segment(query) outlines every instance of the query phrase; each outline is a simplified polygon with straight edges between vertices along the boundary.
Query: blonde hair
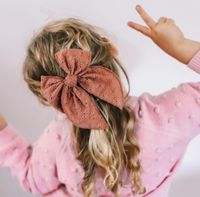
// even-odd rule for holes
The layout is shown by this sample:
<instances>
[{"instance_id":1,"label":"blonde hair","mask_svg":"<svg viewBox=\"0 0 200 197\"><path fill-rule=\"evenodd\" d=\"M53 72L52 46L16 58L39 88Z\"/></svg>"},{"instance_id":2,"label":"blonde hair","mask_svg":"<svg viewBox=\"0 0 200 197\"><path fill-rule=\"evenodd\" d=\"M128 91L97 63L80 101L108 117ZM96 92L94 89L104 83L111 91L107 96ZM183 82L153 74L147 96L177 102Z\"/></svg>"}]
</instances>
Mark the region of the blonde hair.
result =
<instances>
[{"instance_id":1,"label":"blonde hair","mask_svg":"<svg viewBox=\"0 0 200 197\"><path fill-rule=\"evenodd\" d=\"M95 169L98 167L104 170L105 174L104 179L104 186L115 194L115 196L119 196L119 185L123 184L120 179L120 173L123 168L127 168L132 184L134 187L133 193L142 194L146 192L146 188L142 186L141 179L141 172L142 170L139 156L140 148L135 137L134 128L135 120L135 116L131 108L127 105L121 110L114 106L101 100L94 98L102 114L109 124L109 129L104 131L100 130L79 128L74 125L75 146L77 151L77 157L82 163L85 174L82 183L82 187L85 197L94 197ZM50 105L40 93L40 79L41 75L50 75L59 76L64 78L66 74L58 65L55 59L54 54L62 48L79 48L91 51L92 55L92 64L105 66L117 74L120 80L118 67L122 70L128 82L128 88L127 99L130 89L129 79L125 70L119 60L113 55L111 46L109 41L106 37L102 37L98 30L100 31L99 27L90 25L83 21L73 18L69 18L50 22L42 28L40 32L33 37L27 48L27 55L24 62L23 69L23 73L24 79L30 89L37 97L41 103L47 106Z\"/></svg>"}]
</instances>

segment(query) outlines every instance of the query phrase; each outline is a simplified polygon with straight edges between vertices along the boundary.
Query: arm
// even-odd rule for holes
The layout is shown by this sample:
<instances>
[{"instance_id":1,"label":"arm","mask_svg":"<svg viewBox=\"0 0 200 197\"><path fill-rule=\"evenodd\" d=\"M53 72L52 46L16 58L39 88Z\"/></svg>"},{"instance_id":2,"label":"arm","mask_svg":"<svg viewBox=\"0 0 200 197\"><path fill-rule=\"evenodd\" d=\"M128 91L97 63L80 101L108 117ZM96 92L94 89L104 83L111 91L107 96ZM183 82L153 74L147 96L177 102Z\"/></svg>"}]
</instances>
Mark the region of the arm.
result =
<instances>
[{"instance_id":1,"label":"arm","mask_svg":"<svg viewBox=\"0 0 200 197\"><path fill-rule=\"evenodd\" d=\"M152 117L150 118L144 119L144 125L148 126L149 129L153 125L158 126L158 130L164 132L175 139L181 140L181 144L183 146L200 133L200 81L196 82L190 82L182 83L176 87L173 88L158 95L145 94L143 97L141 105L140 105L143 116ZM180 29L177 27L172 19L166 19L161 17L157 23L146 13L142 7L137 7L137 11L144 20L148 27L137 24L133 22L129 22L129 26L137 30L150 38L164 51L168 54L186 65L195 72L200 74L200 44L199 42L184 38L184 36Z\"/></svg>"},{"instance_id":2,"label":"arm","mask_svg":"<svg viewBox=\"0 0 200 197\"><path fill-rule=\"evenodd\" d=\"M145 93L139 96L139 111L137 116L141 118L141 121L144 126L149 129L153 129L159 137L159 134L165 138L167 143L173 144L177 144L177 147L182 147L184 149L187 144L198 135L200 134L200 82L198 81L196 82L185 82L162 93L157 95L153 95L149 93ZM199 49L186 66L191 69L200 74L200 51Z\"/></svg>"},{"instance_id":3,"label":"arm","mask_svg":"<svg viewBox=\"0 0 200 197\"><path fill-rule=\"evenodd\" d=\"M0 133L0 166L9 168L12 175L17 177L21 187L26 191L36 194L43 195L47 195L56 191L60 185L60 183L56 176L56 169L55 156L60 146L56 136L59 129L53 120L49 125L39 139L34 145L30 144L11 124L7 124L7 126L2 129ZM52 144L56 146L52 149Z\"/></svg>"}]
</instances>

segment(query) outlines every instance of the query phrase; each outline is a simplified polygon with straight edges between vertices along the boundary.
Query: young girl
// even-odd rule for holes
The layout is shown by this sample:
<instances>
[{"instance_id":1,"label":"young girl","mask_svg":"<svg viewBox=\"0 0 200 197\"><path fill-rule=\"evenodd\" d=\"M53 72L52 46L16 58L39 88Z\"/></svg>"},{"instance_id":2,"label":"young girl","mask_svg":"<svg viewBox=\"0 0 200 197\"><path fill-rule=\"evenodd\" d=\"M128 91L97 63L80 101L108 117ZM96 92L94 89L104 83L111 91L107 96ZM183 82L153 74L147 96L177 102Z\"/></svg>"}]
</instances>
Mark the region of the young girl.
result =
<instances>
[{"instance_id":1,"label":"young girl","mask_svg":"<svg viewBox=\"0 0 200 197\"><path fill-rule=\"evenodd\" d=\"M126 197L130 196L139 197L166 197L173 177L181 163L188 143L200 133L200 82L183 83L159 95L152 95L146 92L137 97L128 95L124 88L119 77L119 68L124 72L129 84L129 80L125 70L117 58L117 49L103 36L99 33L95 27L76 19L70 18L69 19L53 22L45 26L38 35L33 38L28 48L23 70L24 78L30 89L37 97L42 104L54 107L57 115L49 124L37 142L32 145L10 124L1 115L0 124L0 164L11 169L12 175L17 177L21 186L27 191L39 196L58 197L111 197L115 196ZM138 5L136 9L148 27L131 22L127 23L130 27L142 33L150 38L164 51L196 72L200 74L200 43L186 38L171 18L162 17L156 22L150 17L142 7Z\"/></svg>"}]
</instances>

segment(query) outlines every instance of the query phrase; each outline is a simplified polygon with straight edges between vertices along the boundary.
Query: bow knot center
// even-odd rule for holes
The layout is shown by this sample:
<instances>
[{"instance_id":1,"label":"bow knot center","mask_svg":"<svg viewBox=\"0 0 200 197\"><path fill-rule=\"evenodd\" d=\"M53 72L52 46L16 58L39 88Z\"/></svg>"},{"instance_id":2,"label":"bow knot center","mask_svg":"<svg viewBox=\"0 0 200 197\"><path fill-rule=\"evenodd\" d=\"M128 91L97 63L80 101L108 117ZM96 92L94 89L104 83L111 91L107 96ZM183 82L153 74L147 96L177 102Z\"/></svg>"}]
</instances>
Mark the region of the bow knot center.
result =
<instances>
[{"instance_id":1,"label":"bow knot center","mask_svg":"<svg viewBox=\"0 0 200 197\"><path fill-rule=\"evenodd\" d=\"M77 85L77 75L72 75L68 74L65 79L64 82L64 84L68 86L73 87Z\"/></svg>"}]
</instances>

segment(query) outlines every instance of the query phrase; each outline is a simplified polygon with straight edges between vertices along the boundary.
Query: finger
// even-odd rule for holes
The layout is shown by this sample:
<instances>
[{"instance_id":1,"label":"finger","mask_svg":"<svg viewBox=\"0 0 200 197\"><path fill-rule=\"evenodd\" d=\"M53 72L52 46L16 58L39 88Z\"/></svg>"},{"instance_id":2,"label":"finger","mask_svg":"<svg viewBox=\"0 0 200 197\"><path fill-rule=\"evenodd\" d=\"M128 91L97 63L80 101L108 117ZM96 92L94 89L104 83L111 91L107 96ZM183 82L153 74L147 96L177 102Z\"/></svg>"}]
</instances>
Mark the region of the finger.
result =
<instances>
[{"instance_id":1,"label":"finger","mask_svg":"<svg viewBox=\"0 0 200 197\"><path fill-rule=\"evenodd\" d=\"M163 23L167 21L168 19L165 17L160 17L158 21L158 23L162 23L163 21Z\"/></svg>"},{"instance_id":2,"label":"finger","mask_svg":"<svg viewBox=\"0 0 200 197\"><path fill-rule=\"evenodd\" d=\"M171 18L168 18L168 21L174 23L176 22Z\"/></svg>"},{"instance_id":3,"label":"finger","mask_svg":"<svg viewBox=\"0 0 200 197\"><path fill-rule=\"evenodd\" d=\"M140 5L137 5L136 8L137 12L139 13L141 17L147 25L151 28L153 28L154 27L156 23L148 14Z\"/></svg>"},{"instance_id":4,"label":"finger","mask_svg":"<svg viewBox=\"0 0 200 197\"><path fill-rule=\"evenodd\" d=\"M128 27L129 25L132 29L133 28L138 31L149 37L151 37L151 30L150 29L146 27L131 21L129 22L128 23Z\"/></svg>"}]
</instances>

